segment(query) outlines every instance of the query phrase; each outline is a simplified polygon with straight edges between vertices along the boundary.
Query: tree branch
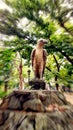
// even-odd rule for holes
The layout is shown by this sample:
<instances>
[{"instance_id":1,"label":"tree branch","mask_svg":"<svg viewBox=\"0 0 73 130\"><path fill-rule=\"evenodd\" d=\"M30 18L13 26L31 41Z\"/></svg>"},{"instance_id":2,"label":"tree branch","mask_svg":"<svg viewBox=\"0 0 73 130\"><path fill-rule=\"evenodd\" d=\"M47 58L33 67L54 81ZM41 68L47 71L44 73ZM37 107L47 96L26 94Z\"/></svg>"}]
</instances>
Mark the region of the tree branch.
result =
<instances>
[{"instance_id":1,"label":"tree branch","mask_svg":"<svg viewBox=\"0 0 73 130\"><path fill-rule=\"evenodd\" d=\"M66 58L73 66L73 59L70 58L66 53L67 52L64 52L59 48L52 44L48 47L50 48L54 48L57 52L60 52L65 58L66 56ZM51 43L51 40L50 41Z\"/></svg>"}]
</instances>

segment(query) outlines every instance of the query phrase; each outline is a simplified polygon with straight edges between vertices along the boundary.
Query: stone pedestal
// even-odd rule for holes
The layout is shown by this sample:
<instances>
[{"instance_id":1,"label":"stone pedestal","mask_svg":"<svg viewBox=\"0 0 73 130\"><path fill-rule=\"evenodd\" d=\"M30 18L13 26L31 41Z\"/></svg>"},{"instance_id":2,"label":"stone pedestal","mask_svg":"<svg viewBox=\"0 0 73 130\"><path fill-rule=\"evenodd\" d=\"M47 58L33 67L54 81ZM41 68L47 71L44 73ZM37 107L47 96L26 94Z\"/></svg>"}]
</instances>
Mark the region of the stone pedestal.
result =
<instances>
[{"instance_id":1,"label":"stone pedestal","mask_svg":"<svg viewBox=\"0 0 73 130\"><path fill-rule=\"evenodd\" d=\"M46 85L46 84L44 80L36 79L32 79L34 80L29 81L29 85L31 86L31 89L39 90L40 89L44 90Z\"/></svg>"},{"instance_id":2,"label":"stone pedestal","mask_svg":"<svg viewBox=\"0 0 73 130\"><path fill-rule=\"evenodd\" d=\"M16 91L12 92L9 96L5 98L0 106L0 130L73 130L73 106L68 102L66 100L63 94L59 92L55 91L37 90L28 90L26 91Z\"/></svg>"}]
</instances>

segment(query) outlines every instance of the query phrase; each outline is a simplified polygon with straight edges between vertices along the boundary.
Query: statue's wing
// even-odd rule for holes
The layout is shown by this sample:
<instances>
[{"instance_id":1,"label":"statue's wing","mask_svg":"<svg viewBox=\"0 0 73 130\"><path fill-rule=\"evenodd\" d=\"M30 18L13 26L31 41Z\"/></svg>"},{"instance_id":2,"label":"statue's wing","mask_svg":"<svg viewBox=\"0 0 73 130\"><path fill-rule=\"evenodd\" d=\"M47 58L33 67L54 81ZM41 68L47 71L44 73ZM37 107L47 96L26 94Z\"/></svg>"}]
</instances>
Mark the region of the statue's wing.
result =
<instances>
[{"instance_id":1,"label":"statue's wing","mask_svg":"<svg viewBox=\"0 0 73 130\"><path fill-rule=\"evenodd\" d=\"M31 60L32 66L33 68L33 63L35 55L35 49L33 49L31 53Z\"/></svg>"},{"instance_id":2,"label":"statue's wing","mask_svg":"<svg viewBox=\"0 0 73 130\"><path fill-rule=\"evenodd\" d=\"M44 60L43 69L43 74L44 72L45 67L46 63L47 57L47 52L44 48L43 51L43 62Z\"/></svg>"}]
</instances>

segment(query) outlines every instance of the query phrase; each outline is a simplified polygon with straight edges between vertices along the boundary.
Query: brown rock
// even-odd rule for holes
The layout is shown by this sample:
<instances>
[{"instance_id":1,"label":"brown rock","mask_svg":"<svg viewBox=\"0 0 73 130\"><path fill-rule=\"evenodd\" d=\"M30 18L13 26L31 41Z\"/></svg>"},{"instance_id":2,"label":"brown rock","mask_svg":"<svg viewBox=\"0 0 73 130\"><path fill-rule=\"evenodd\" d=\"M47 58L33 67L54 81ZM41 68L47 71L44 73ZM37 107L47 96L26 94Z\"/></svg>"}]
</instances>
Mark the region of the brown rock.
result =
<instances>
[{"instance_id":1,"label":"brown rock","mask_svg":"<svg viewBox=\"0 0 73 130\"><path fill-rule=\"evenodd\" d=\"M43 112L44 112L44 107L42 103L39 99L32 99L34 100L30 100L24 103L23 106L23 110L28 111Z\"/></svg>"},{"instance_id":2,"label":"brown rock","mask_svg":"<svg viewBox=\"0 0 73 130\"><path fill-rule=\"evenodd\" d=\"M5 98L7 99L4 99L0 105L0 109L7 109L8 107L9 102L9 98Z\"/></svg>"},{"instance_id":3,"label":"brown rock","mask_svg":"<svg viewBox=\"0 0 73 130\"><path fill-rule=\"evenodd\" d=\"M12 109L12 110L14 109L17 110L15 109L20 110L21 108L21 104L19 100L17 100L19 99L14 96L12 96L9 101L8 108L8 109Z\"/></svg>"}]
</instances>

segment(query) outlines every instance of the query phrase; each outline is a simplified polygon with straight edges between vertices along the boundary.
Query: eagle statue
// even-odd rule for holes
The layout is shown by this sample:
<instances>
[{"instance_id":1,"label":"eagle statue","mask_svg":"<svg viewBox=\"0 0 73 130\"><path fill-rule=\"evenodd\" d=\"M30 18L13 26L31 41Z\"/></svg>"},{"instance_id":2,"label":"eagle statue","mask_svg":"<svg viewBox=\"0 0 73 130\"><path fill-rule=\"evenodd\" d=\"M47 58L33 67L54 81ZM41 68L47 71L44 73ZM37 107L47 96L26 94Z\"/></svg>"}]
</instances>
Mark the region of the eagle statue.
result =
<instances>
[{"instance_id":1,"label":"eagle statue","mask_svg":"<svg viewBox=\"0 0 73 130\"><path fill-rule=\"evenodd\" d=\"M32 50L31 57L32 67L34 74L34 78L37 79L38 78L39 79L43 79L43 76L46 63L47 55L47 51L43 48L46 43L47 45L47 40L43 39L40 39L37 41L36 48Z\"/></svg>"}]
</instances>

